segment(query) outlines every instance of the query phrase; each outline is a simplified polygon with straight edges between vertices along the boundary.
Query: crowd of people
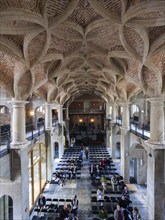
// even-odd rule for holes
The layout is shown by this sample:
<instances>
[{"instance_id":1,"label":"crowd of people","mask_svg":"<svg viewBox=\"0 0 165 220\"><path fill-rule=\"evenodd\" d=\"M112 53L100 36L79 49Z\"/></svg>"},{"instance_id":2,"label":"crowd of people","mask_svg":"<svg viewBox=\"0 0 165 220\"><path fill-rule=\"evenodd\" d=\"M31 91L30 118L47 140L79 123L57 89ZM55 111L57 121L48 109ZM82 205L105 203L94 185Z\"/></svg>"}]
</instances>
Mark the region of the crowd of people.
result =
<instances>
[{"instance_id":1,"label":"crowd of people","mask_svg":"<svg viewBox=\"0 0 165 220\"><path fill-rule=\"evenodd\" d=\"M97 178L99 179L97 187L97 201L99 205L99 218L102 220L108 220L108 214L107 210L104 205L105 197L105 193L108 189L108 184L110 181L111 187L112 192L121 192L121 197L118 201L116 208L114 208L114 212L113 216L115 220L142 220L141 215L137 207L133 208L129 190L124 181L123 177L119 175L115 174L111 175L111 178L107 180L106 175L102 175L102 170L110 169L111 165L111 161L109 157L100 160L99 164L90 164L90 171L91 177ZM66 179L76 178L78 167L82 162L84 157L88 160L89 155L89 151L88 147L80 146L79 159L72 159L68 160L66 165L67 169L63 169L61 172L57 171L55 173L55 179L59 181L62 186L66 184ZM78 215L79 201L76 194L69 204L64 204L59 213L59 220L78 220ZM38 206L41 212L46 205L46 201L45 197L41 194L38 201ZM85 156L84 155L85 152Z\"/></svg>"},{"instance_id":2,"label":"crowd of people","mask_svg":"<svg viewBox=\"0 0 165 220\"><path fill-rule=\"evenodd\" d=\"M79 159L74 159L68 160L65 168L64 168L60 171L56 170L56 172L54 174L54 181L62 185L62 186L66 184L66 180L69 179L69 180L72 179L76 179L77 175L77 172L80 167L81 169L82 163L81 165L82 161L79 157Z\"/></svg>"}]
</instances>

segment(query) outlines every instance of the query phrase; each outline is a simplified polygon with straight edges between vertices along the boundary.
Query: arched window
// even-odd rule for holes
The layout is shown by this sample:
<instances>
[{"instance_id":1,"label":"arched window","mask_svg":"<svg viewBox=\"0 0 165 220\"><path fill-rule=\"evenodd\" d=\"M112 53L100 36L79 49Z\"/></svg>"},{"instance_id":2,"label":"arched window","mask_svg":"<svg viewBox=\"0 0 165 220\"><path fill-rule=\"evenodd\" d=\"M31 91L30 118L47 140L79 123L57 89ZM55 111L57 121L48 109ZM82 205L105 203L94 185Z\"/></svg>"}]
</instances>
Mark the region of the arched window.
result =
<instances>
[{"instance_id":1,"label":"arched window","mask_svg":"<svg viewBox=\"0 0 165 220\"><path fill-rule=\"evenodd\" d=\"M46 182L47 175L46 164L47 160L46 159L46 148L44 144L40 143L36 143L33 148L29 151L29 207L32 208L35 203L38 196L44 187Z\"/></svg>"},{"instance_id":2,"label":"arched window","mask_svg":"<svg viewBox=\"0 0 165 220\"><path fill-rule=\"evenodd\" d=\"M11 197L7 195L3 195L5 196L0 197L0 219L3 220L13 220L13 201Z\"/></svg>"}]
</instances>

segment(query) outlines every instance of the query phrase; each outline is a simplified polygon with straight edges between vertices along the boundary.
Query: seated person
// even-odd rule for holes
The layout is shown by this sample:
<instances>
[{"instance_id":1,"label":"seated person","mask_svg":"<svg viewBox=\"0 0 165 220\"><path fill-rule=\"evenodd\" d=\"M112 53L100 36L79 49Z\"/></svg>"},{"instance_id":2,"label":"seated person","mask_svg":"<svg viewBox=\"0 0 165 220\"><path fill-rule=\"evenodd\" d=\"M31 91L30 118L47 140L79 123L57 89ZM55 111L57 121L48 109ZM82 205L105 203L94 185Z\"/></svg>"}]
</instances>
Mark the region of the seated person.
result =
<instances>
[{"instance_id":1,"label":"seated person","mask_svg":"<svg viewBox=\"0 0 165 220\"><path fill-rule=\"evenodd\" d=\"M71 210L71 205L69 204L65 205L64 205L60 212L59 220L68 220L69 218L69 214Z\"/></svg>"},{"instance_id":2,"label":"seated person","mask_svg":"<svg viewBox=\"0 0 165 220\"><path fill-rule=\"evenodd\" d=\"M105 176L102 176L100 182L101 180L101 185L102 185L104 192L106 190L107 180Z\"/></svg>"},{"instance_id":3,"label":"seated person","mask_svg":"<svg viewBox=\"0 0 165 220\"><path fill-rule=\"evenodd\" d=\"M116 175L114 175L116 174L112 175L111 180L112 190L115 191L115 185L117 188L118 184L118 181Z\"/></svg>"},{"instance_id":4,"label":"seated person","mask_svg":"<svg viewBox=\"0 0 165 220\"><path fill-rule=\"evenodd\" d=\"M98 188L97 193L97 201L103 200L104 198L103 191L102 190Z\"/></svg>"},{"instance_id":5,"label":"seated person","mask_svg":"<svg viewBox=\"0 0 165 220\"><path fill-rule=\"evenodd\" d=\"M99 218L102 220L106 220L108 216L108 215L104 207L102 207L99 212Z\"/></svg>"},{"instance_id":6,"label":"seated person","mask_svg":"<svg viewBox=\"0 0 165 220\"><path fill-rule=\"evenodd\" d=\"M129 200L130 198L130 193L127 186L125 186L123 191L122 194L123 194L125 198Z\"/></svg>"}]
</instances>

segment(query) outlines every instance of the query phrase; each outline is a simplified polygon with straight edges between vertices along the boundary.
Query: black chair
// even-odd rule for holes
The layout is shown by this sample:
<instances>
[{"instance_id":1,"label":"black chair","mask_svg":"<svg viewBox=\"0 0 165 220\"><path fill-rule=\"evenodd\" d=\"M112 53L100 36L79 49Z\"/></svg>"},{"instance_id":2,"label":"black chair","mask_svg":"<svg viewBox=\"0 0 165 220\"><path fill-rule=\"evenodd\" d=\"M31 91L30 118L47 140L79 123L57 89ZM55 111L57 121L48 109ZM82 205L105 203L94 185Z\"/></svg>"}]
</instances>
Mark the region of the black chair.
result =
<instances>
[{"instance_id":1,"label":"black chair","mask_svg":"<svg viewBox=\"0 0 165 220\"><path fill-rule=\"evenodd\" d=\"M53 198L55 199L52 200L53 204L56 204L54 205L58 204L58 199Z\"/></svg>"},{"instance_id":2,"label":"black chair","mask_svg":"<svg viewBox=\"0 0 165 220\"><path fill-rule=\"evenodd\" d=\"M51 204L52 200L51 198L47 198L46 201L46 205L47 205Z\"/></svg>"},{"instance_id":3,"label":"black chair","mask_svg":"<svg viewBox=\"0 0 165 220\"><path fill-rule=\"evenodd\" d=\"M48 218L46 216L42 216L38 219L41 220L46 220Z\"/></svg>"},{"instance_id":4,"label":"black chair","mask_svg":"<svg viewBox=\"0 0 165 220\"><path fill-rule=\"evenodd\" d=\"M98 197L95 196L91 197L91 202L97 202L97 198Z\"/></svg>"},{"instance_id":5,"label":"black chair","mask_svg":"<svg viewBox=\"0 0 165 220\"><path fill-rule=\"evenodd\" d=\"M66 199L66 202L71 202L73 200L71 199Z\"/></svg>"},{"instance_id":6,"label":"black chair","mask_svg":"<svg viewBox=\"0 0 165 220\"><path fill-rule=\"evenodd\" d=\"M32 220L39 220L39 217L35 215L32 217Z\"/></svg>"},{"instance_id":7,"label":"black chair","mask_svg":"<svg viewBox=\"0 0 165 220\"><path fill-rule=\"evenodd\" d=\"M55 218L51 216L50 216L46 219L49 220L55 220Z\"/></svg>"}]
</instances>

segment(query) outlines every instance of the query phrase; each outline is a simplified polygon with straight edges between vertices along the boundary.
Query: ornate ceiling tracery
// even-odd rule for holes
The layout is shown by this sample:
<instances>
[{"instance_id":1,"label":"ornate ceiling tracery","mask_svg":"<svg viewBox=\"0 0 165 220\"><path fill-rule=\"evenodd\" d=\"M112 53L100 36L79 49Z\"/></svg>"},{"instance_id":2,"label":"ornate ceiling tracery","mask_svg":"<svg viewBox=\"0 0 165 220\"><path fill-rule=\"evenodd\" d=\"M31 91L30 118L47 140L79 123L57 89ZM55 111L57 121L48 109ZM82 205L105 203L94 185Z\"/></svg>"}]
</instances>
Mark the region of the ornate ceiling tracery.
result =
<instances>
[{"instance_id":1,"label":"ornate ceiling tracery","mask_svg":"<svg viewBox=\"0 0 165 220\"><path fill-rule=\"evenodd\" d=\"M7 88L11 95L16 99L27 99L30 95L34 93L39 95L47 101L51 102L55 101L63 104L70 101L83 94L96 94L102 98L107 102L117 100L128 100L140 90L151 96L160 95L165 92L165 5L164 0L133 0L97 0L20 0L0 0L0 86Z\"/></svg>"}]
</instances>

